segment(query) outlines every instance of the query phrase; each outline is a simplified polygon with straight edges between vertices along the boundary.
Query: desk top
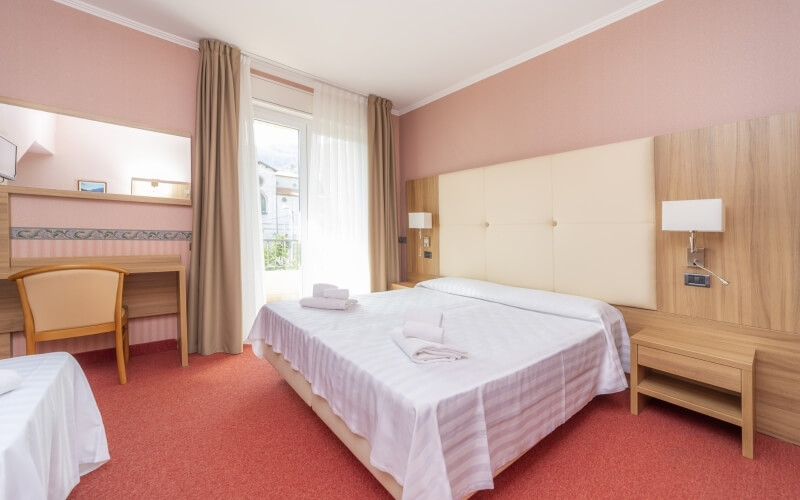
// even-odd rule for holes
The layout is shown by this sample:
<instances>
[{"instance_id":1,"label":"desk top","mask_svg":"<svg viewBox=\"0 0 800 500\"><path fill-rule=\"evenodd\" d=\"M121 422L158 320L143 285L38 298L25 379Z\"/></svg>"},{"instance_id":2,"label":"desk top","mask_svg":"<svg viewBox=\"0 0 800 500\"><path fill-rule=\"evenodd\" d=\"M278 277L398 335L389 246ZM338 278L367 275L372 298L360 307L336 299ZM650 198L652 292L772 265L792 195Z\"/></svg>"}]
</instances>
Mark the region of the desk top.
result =
<instances>
[{"instance_id":1,"label":"desk top","mask_svg":"<svg viewBox=\"0 0 800 500\"><path fill-rule=\"evenodd\" d=\"M60 257L38 258L22 258L12 259L10 268L0 269L0 280L5 280L11 275L19 271L43 265L80 263L93 262L116 265L126 269L132 274L145 273L182 271L185 269L181 262L179 255L135 255L131 256L106 256L84 257Z\"/></svg>"}]
</instances>

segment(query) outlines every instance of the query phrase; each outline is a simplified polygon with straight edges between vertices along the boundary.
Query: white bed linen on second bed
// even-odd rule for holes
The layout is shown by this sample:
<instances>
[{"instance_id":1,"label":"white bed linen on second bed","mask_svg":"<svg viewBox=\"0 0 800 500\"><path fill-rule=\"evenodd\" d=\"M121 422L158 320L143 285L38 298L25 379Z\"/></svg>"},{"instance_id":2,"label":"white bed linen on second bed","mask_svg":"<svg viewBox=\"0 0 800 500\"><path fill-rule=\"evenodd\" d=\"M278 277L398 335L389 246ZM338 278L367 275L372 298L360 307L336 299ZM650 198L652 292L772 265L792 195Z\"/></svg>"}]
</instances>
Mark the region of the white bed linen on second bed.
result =
<instances>
[{"instance_id":1,"label":"white bed linen on second bed","mask_svg":"<svg viewBox=\"0 0 800 500\"><path fill-rule=\"evenodd\" d=\"M68 353L59 352L11 358L0 361L0 368L13 370L20 374L23 380L20 387L0 396L0 499L65 499L82 476L109 461L109 455L104 425L87 379L75 359Z\"/></svg>"}]
</instances>

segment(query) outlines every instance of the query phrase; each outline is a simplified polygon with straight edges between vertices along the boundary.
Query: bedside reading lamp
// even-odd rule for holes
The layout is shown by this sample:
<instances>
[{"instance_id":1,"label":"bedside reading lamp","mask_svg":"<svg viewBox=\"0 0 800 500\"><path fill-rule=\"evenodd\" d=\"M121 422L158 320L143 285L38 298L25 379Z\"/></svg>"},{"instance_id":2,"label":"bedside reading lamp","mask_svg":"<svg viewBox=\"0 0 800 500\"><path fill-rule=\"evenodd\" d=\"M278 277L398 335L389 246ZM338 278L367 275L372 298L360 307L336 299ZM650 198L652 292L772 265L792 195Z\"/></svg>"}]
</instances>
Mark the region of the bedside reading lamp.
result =
<instances>
[{"instance_id":1,"label":"bedside reading lamp","mask_svg":"<svg viewBox=\"0 0 800 500\"><path fill-rule=\"evenodd\" d=\"M432 228L432 214L427 212L413 212L408 214L409 216L409 229L419 229L419 235L418 239L422 239L421 229L428 229ZM419 255L422 256L422 250L420 246Z\"/></svg>"},{"instance_id":2,"label":"bedside reading lamp","mask_svg":"<svg viewBox=\"0 0 800 500\"><path fill-rule=\"evenodd\" d=\"M695 232L723 232L725 221L723 199L700 199L696 200L662 201L662 231L690 231L689 246L687 250L686 265L690 267L697 267L706 271L718 279L722 284L726 286L730 283L705 267L705 248L695 248Z\"/></svg>"}]
</instances>

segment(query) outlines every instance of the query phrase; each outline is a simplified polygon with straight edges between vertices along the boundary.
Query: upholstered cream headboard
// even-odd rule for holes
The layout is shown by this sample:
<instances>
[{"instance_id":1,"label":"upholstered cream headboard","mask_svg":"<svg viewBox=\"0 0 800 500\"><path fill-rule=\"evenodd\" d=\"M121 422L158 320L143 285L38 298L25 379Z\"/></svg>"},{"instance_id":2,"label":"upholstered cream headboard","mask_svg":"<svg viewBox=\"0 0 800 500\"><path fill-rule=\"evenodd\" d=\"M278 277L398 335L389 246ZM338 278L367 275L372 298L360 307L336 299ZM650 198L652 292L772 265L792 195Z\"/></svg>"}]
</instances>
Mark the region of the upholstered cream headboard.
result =
<instances>
[{"instance_id":1,"label":"upholstered cream headboard","mask_svg":"<svg viewBox=\"0 0 800 500\"><path fill-rule=\"evenodd\" d=\"M438 180L440 265L440 275L468 277L512 285L593 297L613 304L656 309L654 143L653 137L440 175Z\"/></svg>"}]
</instances>

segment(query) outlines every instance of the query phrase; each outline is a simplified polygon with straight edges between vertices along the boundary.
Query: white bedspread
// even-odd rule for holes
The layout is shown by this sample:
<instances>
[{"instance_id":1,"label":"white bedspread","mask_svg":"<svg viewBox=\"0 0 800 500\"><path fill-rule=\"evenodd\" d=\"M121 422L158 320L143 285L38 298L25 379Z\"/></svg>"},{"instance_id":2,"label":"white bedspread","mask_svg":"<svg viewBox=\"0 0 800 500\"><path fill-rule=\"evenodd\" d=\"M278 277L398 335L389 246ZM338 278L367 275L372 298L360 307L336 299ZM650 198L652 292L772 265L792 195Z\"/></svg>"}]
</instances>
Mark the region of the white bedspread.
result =
<instances>
[{"instance_id":1,"label":"white bedspread","mask_svg":"<svg viewBox=\"0 0 800 500\"><path fill-rule=\"evenodd\" d=\"M109 456L104 425L87 379L75 359L67 353L51 353L0 360L0 368L13 370L20 374L23 380L20 387L0 396L0 499L65 499L79 481L80 476L97 468L109 460Z\"/></svg>"},{"instance_id":2,"label":"white bedspread","mask_svg":"<svg viewBox=\"0 0 800 500\"><path fill-rule=\"evenodd\" d=\"M432 280L412 289L359 297L358 320L352 321L339 313L316 311L312 318L296 310L291 302L266 305L250 334L251 340L263 340L286 358L311 384L313 392L324 398L353 432L366 438L371 446L370 463L392 475L403 488L403 498L460 498L476 490L492 488L494 472L543 438L587 404L597 394L617 392L627 387L619 356L629 345L621 313L602 302L548 292L527 294L528 290L454 278ZM450 342L469 351L468 359L436 364L414 364L391 339L390 331L402 324L404 310L422 305L443 310L444 343Z\"/></svg>"},{"instance_id":3,"label":"white bedspread","mask_svg":"<svg viewBox=\"0 0 800 500\"><path fill-rule=\"evenodd\" d=\"M358 303L348 310L329 310L304 308L296 301L286 301L267 304L260 310L247 339L252 345L254 353L262 359L265 346L269 345L274 351L283 355L293 368L301 373L310 381L309 374L311 363L308 343L310 339L319 336L335 335L355 328L374 328L377 332L393 326L402 325L405 312L410 308L428 307L440 309L444 311L469 305L472 299L425 289L406 289L394 291L357 296Z\"/></svg>"}]
</instances>

